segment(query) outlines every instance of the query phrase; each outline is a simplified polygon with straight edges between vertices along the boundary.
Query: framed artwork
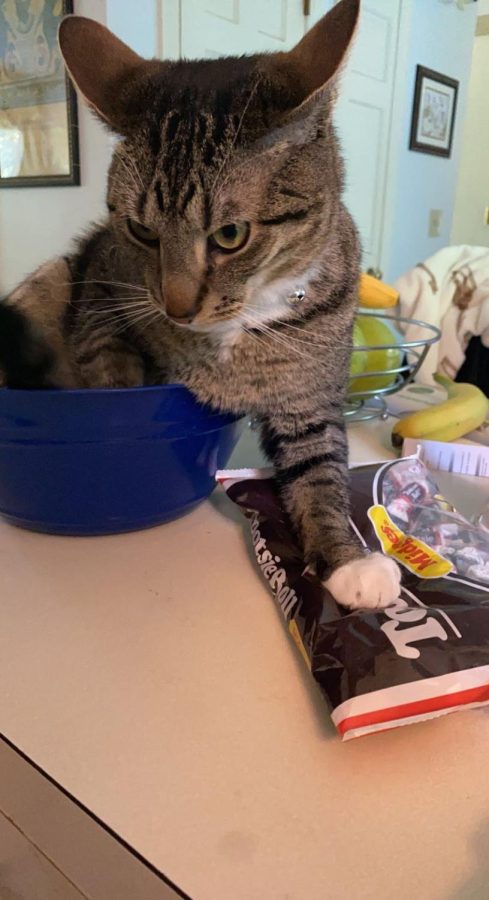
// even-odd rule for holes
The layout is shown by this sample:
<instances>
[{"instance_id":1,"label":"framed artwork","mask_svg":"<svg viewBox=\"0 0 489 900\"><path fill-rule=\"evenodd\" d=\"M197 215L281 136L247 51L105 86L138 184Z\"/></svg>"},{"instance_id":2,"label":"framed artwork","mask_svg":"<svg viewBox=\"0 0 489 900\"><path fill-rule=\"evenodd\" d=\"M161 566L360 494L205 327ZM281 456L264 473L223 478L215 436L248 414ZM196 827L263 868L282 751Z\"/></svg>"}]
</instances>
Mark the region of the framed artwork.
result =
<instances>
[{"instance_id":1,"label":"framed artwork","mask_svg":"<svg viewBox=\"0 0 489 900\"><path fill-rule=\"evenodd\" d=\"M409 149L448 158L451 154L452 143L456 112L457 98L459 82L442 74L418 65L417 67Z\"/></svg>"},{"instance_id":2,"label":"framed artwork","mask_svg":"<svg viewBox=\"0 0 489 900\"><path fill-rule=\"evenodd\" d=\"M57 39L58 26L63 16L73 12L73 0L0 0L0 187L18 187L80 185L78 129L76 95L66 75Z\"/></svg>"}]
</instances>

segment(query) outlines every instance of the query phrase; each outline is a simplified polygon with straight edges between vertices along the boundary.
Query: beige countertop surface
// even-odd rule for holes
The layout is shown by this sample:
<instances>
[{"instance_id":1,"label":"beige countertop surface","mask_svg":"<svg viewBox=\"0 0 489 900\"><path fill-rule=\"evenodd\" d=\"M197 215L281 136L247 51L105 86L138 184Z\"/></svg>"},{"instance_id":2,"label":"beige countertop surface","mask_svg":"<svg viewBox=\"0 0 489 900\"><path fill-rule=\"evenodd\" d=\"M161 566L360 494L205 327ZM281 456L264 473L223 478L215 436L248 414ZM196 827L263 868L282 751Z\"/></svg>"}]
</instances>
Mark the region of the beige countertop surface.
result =
<instances>
[{"instance_id":1,"label":"beige countertop surface","mask_svg":"<svg viewBox=\"0 0 489 900\"><path fill-rule=\"evenodd\" d=\"M121 536L71 539L31 534L0 523L0 732L194 900L385 900L416 897L420 900L462 900L489 897L489 711L470 711L342 744L335 734L323 702L287 633L272 599L252 564L240 517L224 495L218 494L187 517L153 530ZM388 458L386 424L378 422L350 428L353 461ZM442 484L451 499L475 510L489 498L489 480L445 477ZM257 456L253 434L246 433L235 456L236 464L254 464Z\"/></svg>"}]
</instances>

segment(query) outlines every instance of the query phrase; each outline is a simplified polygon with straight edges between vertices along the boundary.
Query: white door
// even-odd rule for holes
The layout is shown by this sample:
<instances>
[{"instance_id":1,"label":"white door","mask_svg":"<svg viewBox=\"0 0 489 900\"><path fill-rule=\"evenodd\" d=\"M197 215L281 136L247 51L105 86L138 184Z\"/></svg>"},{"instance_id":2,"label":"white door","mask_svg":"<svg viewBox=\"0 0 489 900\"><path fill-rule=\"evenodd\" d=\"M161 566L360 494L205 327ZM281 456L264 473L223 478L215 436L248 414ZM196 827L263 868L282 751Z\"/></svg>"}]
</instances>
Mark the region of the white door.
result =
<instances>
[{"instance_id":1,"label":"white door","mask_svg":"<svg viewBox=\"0 0 489 900\"><path fill-rule=\"evenodd\" d=\"M347 178L346 202L356 221L362 238L364 268L382 268L382 250L393 99L396 69L401 0L363 0L360 27L348 64L342 79L336 114L336 120L345 158ZM310 26L334 4L331 0L311 0Z\"/></svg>"},{"instance_id":2,"label":"white door","mask_svg":"<svg viewBox=\"0 0 489 900\"><path fill-rule=\"evenodd\" d=\"M346 201L359 227L364 251L363 268L382 268L382 242L387 181L389 146L401 0L363 0L360 30L342 81L336 119L346 161L347 177ZM307 29L335 4L332 0L273 0L180 0L180 54L185 57L214 57L222 55L286 49L298 41ZM304 7L309 7L310 15L304 16Z\"/></svg>"},{"instance_id":3,"label":"white door","mask_svg":"<svg viewBox=\"0 0 489 900\"><path fill-rule=\"evenodd\" d=\"M191 58L200 58L242 54L270 50L285 50L294 45L304 34L306 19L303 13L303 0L181 0L181 56Z\"/></svg>"}]
</instances>

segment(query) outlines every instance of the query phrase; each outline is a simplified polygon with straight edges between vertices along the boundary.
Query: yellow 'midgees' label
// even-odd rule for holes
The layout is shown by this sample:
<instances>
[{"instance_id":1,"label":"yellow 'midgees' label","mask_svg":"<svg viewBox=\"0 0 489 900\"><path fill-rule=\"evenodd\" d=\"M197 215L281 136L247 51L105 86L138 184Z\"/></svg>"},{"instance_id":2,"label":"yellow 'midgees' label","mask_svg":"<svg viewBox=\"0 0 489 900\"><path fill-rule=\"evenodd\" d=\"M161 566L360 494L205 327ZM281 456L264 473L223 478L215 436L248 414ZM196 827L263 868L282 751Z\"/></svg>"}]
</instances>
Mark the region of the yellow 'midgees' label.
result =
<instances>
[{"instance_id":1,"label":"yellow 'midgees' label","mask_svg":"<svg viewBox=\"0 0 489 900\"><path fill-rule=\"evenodd\" d=\"M374 527L377 536L385 553L391 556L413 573L422 578L435 578L447 575L453 568L452 562L439 554L422 541L410 535L403 533L393 522L384 506L380 505L374 505L368 511L368 515Z\"/></svg>"}]
</instances>

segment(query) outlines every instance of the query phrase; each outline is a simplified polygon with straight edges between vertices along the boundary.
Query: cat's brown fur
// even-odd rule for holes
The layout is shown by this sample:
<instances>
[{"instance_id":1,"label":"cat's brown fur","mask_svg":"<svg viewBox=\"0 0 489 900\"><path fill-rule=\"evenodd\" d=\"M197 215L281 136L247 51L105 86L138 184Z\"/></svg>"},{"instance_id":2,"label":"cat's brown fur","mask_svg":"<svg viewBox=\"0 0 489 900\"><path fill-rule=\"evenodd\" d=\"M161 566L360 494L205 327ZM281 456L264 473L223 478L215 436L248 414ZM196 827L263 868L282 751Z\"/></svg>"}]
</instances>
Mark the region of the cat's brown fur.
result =
<instances>
[{"instance_id":1,"label":"cat's brown fur","mask_svg":"<svg viewBox=\"0 0 489 900\"><path fill-rule=\"evenodd\" d=\"M69 70L90 105L122 137L114 153L108 184L109 219L82 241L77 252L45 266L6 301L26 311L55 352L50 384L118 387L166 381L182 381L202 401L220 409L252 414L261 422L263 446L275 464L285 505L303 541L307 559L327 576L334 572L337 599L350 605L382 605L396 598L398 571L378 557L376 578L362 576L350 599L337 575L363 556L348 527L347 447L342 411L346 388L359 267L359 246L355 227L341 200L343 170L332 122L334 78L352 37L358 14L359 0L342 0L290 53L194 62L145 62L97 23L71 16L61 25L60 42ZM225 254L212 244L212 236L223 224L250 222L250 239L237 253ZM305 298L294 306L288 299L297 289L305 290Z\"/></svg>"}]
</instances>

